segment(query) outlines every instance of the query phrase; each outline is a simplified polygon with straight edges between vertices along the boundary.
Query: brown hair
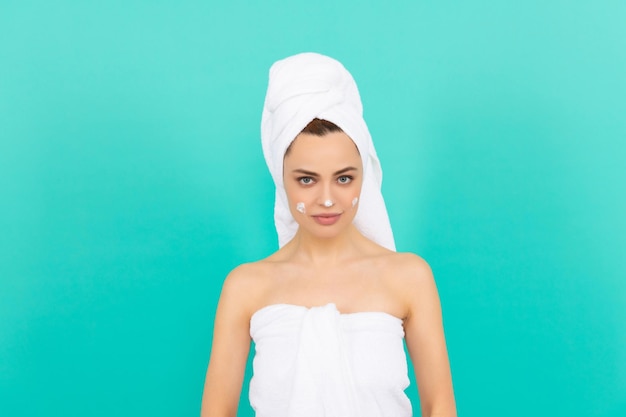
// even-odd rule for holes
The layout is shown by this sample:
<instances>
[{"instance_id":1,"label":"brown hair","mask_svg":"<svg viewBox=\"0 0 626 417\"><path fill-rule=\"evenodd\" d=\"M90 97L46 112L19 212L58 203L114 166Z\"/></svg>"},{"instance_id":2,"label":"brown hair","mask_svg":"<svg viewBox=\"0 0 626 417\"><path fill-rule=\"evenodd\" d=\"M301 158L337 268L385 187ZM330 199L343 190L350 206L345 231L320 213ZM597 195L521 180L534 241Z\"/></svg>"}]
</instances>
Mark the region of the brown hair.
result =
<instances>
[{"instance_id":1,"label":"brown hair","mask_svg":"<svg viewBox=\"0 0 626 417\"><path fill-rule=\"evenodd\" d=\"M314 118L301 132L318 136L323 136L328 133L337 132L342 132L342 129L338 126L331 122L323 119Z\"/></svg>"},{"instance_id":2,"label":"brown hair","mask_svg":"<svg viewBox=\"0 0 626 417\"><path fill-rule=\"evenodd\" d=\"M318 136L323 136L329 133L336 132L344 132L340 127L333 123L323 119L315 118L310 122L305 127L300 133L304 133L313 135ZM293 140L286 150L284 156L288 155L293 144Z\"/></svg>"}]
</instances>

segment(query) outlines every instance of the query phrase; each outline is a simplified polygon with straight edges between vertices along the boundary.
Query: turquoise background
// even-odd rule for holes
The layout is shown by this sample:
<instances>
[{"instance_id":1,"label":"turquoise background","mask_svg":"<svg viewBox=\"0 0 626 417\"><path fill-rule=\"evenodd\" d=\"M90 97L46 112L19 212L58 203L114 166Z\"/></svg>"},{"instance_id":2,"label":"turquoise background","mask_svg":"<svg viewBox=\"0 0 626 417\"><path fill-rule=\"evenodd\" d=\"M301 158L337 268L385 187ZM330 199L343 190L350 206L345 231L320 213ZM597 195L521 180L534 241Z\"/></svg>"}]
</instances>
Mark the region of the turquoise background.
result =
<instances>
[{"instance_id":1,"label":"turquoise background","mask_svg":"<svg viewBox=\"0 0 626 417\"><path fill-rule=\"evenodd\" d=\"M0 414L4 416L197 416L210 348L213 316L223 278L235 265L264 257L277 248L272 219L273 186L262 159L259 128L268 68L274 60L302 51L316 51L336 57L353 73L361 90L366 116L385 170L384 191L399 250L417 252L431 263L441 294L459 416L626 416L626 3L622 1L460 1L338 2L162 1L55 2L3 0L0 4ZM239 416L252 416L245 386ZM408 391L418 410L414 384Z\"/></svg>"}]
</instances>

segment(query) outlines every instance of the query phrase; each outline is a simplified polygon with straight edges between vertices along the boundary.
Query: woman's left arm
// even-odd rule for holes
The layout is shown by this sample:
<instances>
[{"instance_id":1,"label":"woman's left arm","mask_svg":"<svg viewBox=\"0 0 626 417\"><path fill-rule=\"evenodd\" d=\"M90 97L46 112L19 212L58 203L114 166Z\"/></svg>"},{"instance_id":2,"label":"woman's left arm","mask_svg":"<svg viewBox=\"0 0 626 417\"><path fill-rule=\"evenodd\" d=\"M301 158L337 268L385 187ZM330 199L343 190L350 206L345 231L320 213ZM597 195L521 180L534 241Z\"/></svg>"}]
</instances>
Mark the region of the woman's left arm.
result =
<instances>
[{"instance_id":1,"label":"woman's left arm","mask_svg":"<svg viewBox=\"0 0 626 417\"><path fill-rule=\"evenodd\" d=\"M419 391L422 415L426 417L457 417L450 367L445 340L440 302L433 275L427 263L419 257L411 257L403 272L404 277L403 284L404 293L408 307L408 313L404 322L405 334L405 339L414 369Z\"/></svg>"}]
</instances>

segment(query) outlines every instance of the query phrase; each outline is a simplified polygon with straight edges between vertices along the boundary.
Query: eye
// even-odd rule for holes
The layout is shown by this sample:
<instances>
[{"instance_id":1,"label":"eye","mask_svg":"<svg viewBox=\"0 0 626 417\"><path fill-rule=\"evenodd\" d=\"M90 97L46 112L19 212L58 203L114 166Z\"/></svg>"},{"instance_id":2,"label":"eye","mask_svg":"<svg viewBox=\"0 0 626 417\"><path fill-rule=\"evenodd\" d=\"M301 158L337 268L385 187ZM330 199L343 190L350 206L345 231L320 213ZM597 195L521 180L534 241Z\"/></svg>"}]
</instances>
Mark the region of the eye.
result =
<instances>
[{"instance_id":1,"label":"eye","mask_svg":"<svg viewBox=\"0 0 626 417\"><path fill-rule=\"evenodd\" d=\"M300 177L299 179L298 177L298 182L303 185L311 185L314 181L312 177Z\"/></svg>"},{"instance_id":2,"label":"eye","mask_svg":"<svg viewBox=\"0 0 626 417\"><path fill-rule=\"evenodd\" d=\"M353 177L349 176L341 176L336 180L341 184L346 184L350 183L353 179Z\"/></svg>"}]
</instances>

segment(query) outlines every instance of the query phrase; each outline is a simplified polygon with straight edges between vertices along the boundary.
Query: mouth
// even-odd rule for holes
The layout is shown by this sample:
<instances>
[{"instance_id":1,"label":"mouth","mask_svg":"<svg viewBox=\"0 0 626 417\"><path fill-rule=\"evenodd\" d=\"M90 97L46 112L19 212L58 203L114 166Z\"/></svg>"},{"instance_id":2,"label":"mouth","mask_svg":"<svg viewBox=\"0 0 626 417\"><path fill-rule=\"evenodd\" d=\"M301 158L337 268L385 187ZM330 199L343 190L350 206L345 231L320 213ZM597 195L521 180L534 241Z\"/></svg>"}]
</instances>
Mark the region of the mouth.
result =
<instances>
[{"instance_id":1,"label":"mouth","mask_svg":"<svg viewBox=\"0 0 626 417\"><path fill-rule=\"evenodd\" d=\"M327 226L335 224L339 219L342 213L327 213L329 214L325 214L313 215L311 216L318 224Z\"/></svg>"}]
</instances>

